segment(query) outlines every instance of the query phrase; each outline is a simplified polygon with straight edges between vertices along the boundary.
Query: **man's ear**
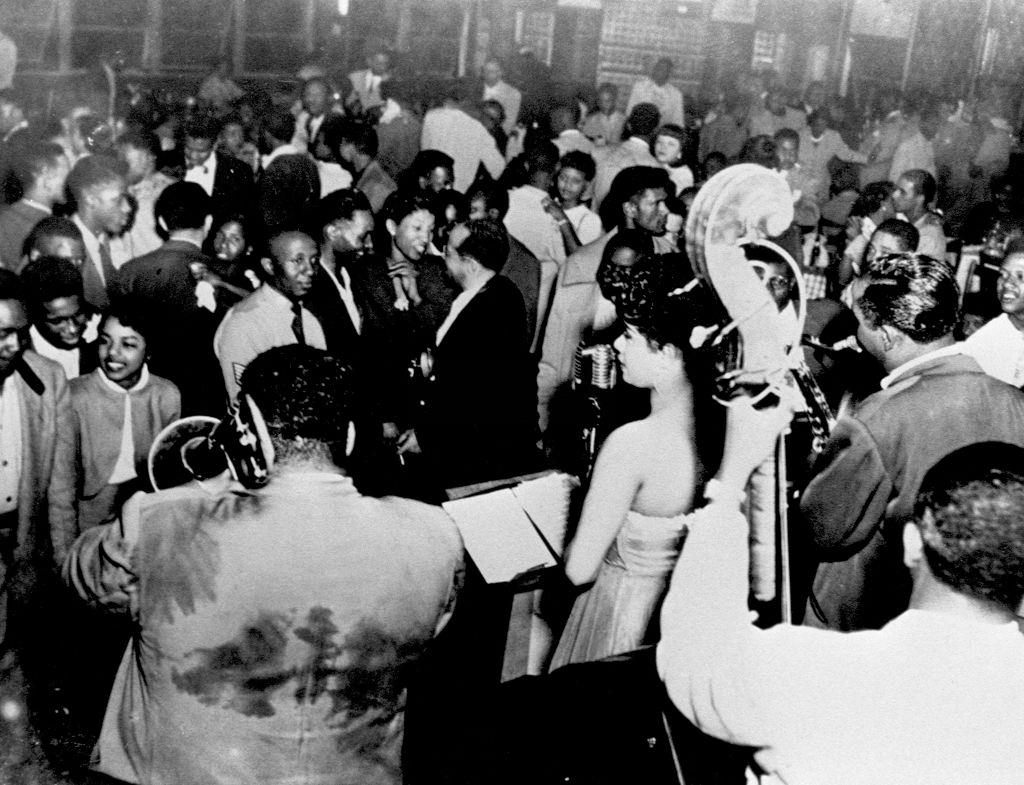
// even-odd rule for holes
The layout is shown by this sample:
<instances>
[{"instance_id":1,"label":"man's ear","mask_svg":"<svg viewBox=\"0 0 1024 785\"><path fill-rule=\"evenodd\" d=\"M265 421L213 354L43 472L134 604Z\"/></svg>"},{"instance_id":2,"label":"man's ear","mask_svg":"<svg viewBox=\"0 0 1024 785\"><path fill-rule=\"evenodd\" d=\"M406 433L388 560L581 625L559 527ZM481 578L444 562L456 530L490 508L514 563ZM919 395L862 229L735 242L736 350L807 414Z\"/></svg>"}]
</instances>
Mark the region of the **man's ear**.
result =
<instances>
[{"instance_id":1,"label":"man's ear","mask_svg":"<svg viewBox=\"0 0 1024 785\"><path fill-rule=\"evenodd\" d=\"M262 257L260 261L261 266L264 271L267 275L272 277L274 275L274 271L273 264L272 260L266 257Z\"/></svg>"},{"instance_id":2,"label":"man's ear","mask_svg":"<svg viewBox=\"0 0 1024 785\"><path fill-rule=\"evenodd\" d=\"M497 222L501 221L501 217L498 208L489 208L487 211L488 218L492 220Z\"/></svg>"},{"instance_id":3,"label":"man's ear","mask_svg":"<svg viewBox=\"0 0 1024 785\"><path fill-rule=\"evenodd\" d=\"M878 329L881 335L883 348L884 350L889 351L893 348L900 342L901 334L888 325L883 325Z\"/></svg>"},{"instance_id":4,"label":"man's ear","mask_svg":"<svg viewBox=\"0 0 1024 785\"><path fill-rule=\"evenodd\" d=\"M923 540L920 529L916 523L912 521L905 524L902 535L904 564L912 571L920 564L923 558ZM926 510L924 514L926 522L931 519L931 512Z\"/></svg>"},{"instance_id":5,"label":"man's ear","mask_svg":"<svg viewBox=\"0 0 1024 785\"><path fill-rule=\"evenodd\" d=\"M631 200L627 200L622 207L624 217L628 220L631 221L635 220L638 211L636 206Z\"/></svg>"},{"instance_id":6,"label":"man's ear","mask_svg":"<svg viewBox=\"0 0 1024 785\"><path fill-rule=\"evenodd\" d=\"M388 232L391 236L395 235L397 231L397 225L395 221L389 218L385 222L385 227Z\"/></svg>"},{"instance_id":7,"label":"man's ear","mask_svg":"<svg viewBox=\"0 0 1024 785\"><path fill-rule=\"evenodd\" d=\"M208 214L205 219L203 227L203 235L204 239L208 236L210 231L212 227L212 222L213 218L212 214Z\"/></svg>"}]
</instances>

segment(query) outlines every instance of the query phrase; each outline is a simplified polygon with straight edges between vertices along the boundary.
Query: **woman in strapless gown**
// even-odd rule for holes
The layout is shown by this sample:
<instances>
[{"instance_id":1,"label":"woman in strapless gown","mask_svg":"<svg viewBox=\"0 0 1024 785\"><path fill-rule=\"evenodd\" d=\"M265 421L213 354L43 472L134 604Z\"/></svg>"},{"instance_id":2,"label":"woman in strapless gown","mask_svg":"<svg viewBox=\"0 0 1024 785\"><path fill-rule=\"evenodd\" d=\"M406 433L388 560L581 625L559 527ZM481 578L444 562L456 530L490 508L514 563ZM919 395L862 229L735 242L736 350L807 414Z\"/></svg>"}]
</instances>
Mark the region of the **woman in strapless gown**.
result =
<instances>
[{"instance_id":1,"label":"woman in strapless gown","mask_svg":"<svg viewBox=\"0 0 1024 785\"><path fill-rule=\"evenodd\" d=\"M626 424L609 435L598 456L576 534L566 551L565 570L570 581L577 586L592 585L576 600L553 657L549 669L576 662L591 661L656 642L658 611L686 532L687 520L704 473L697 449L694 398L711 399L701 393L705 377L690 347L690 333L706 309L699 307L690 289L651 290L649 282L646 291L635 292L614 304L627 325L625 331L615 342L624 381L651 391L651 414L643 420Z\"/></svg>"}]
</instances>

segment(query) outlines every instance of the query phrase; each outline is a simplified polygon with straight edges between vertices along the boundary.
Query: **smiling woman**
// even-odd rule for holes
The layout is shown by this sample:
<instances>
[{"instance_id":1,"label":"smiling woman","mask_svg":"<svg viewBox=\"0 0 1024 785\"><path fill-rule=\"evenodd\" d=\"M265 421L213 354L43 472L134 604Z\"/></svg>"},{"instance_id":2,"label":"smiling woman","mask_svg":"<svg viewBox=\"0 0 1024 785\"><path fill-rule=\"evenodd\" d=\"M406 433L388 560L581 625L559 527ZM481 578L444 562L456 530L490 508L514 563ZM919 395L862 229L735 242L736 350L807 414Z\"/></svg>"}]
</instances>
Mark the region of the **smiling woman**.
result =
<instances>
[{"instance_id":1,"label":"smiling woman","mask_svg":"<svg viewBox=\"0 0 1024 785\"><path fill-rule=\"evenodd\" d=\"M1017 387L1024 385L1024 240L1015 240L1008 244L997 285L997 295L1002 313L968 337L964 344L964 351L974 357L988 374Z\"/></svg>"}]
</instances>

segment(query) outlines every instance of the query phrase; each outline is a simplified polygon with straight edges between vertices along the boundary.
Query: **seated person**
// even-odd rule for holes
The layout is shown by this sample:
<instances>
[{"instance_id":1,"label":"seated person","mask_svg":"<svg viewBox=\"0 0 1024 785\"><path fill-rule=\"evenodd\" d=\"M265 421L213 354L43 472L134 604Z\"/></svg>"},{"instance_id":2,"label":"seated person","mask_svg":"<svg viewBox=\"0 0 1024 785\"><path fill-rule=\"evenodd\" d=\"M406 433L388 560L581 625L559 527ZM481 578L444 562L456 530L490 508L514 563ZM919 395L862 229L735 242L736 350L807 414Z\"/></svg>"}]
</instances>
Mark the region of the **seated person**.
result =
<instances>
[{"instance_id":1,"label":"seated person","mask_svg":"<svg viewBox=\"0 0 1024 785\"><path fill-rule=\"evenodd\" d=\"M1010 785L1021 780L1016 752L1024 729L1024 644L1015 617L1024 594L1024 448L992 442L961 447L935 464L924 478L912 519L902 528L903 560L914 581L910 608L880 630L843 633L782 625L761 630L751 622L748 606L748 524L739 507L749 475L774 450L777 435L790 421L789 405L760 411L745 402L729 409L725 456L714 481L704 491L709 504L695 515L662 611L662 637L658 647L658 667L674 705L706 734L755 749L754 759L762 771L784 783L967 783Z\"/></svg>"}]
</instances>

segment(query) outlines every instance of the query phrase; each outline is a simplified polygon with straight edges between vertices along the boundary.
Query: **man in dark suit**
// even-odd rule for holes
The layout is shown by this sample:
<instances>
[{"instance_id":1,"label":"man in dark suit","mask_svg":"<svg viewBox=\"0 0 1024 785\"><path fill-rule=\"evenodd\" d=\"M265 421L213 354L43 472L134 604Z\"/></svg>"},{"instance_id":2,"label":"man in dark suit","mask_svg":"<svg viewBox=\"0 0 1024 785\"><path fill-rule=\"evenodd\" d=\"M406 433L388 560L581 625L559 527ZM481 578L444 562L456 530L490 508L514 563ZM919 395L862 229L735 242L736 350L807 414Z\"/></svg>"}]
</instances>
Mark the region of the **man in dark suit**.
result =
<instances>
[{"instance_id":1,"label":"man in dark suit","mask_svg":"<svg viewBox=\"0 0 1024 785\"><path fill-rule=\"evenodd\" d=\"M508 237L503 225L486 217L455 226L445 253L448 271L462 291L453 302L450 313L438 330L430 398L419 424L400 438L401 452L422 452L432 466L441 489L518 475L538 468L536 394L529 358L529 344L523 300L514 283L498 275L508 256Z\"/></svg>"},{"instance_id":2,"label":"man in dark suit","mask_svg":"<svg viewBox=\"0 0 1024 785\"><path fill-rule=\"evenodd\" d=\"M184 181L198 183L211 199L212 226L219 227L229 216L241 214L248 217L252 214L255 192L252 171L243 161L216 152L215 147L220 134L221 123L213 117L200 115L191 119L184 128L184 148L183 153Z\"/></svg>"},{"instance_id":3,"label":"man in dark suit","mask_svg":"<svg viewBox=\"0 0 1024 785\"><path fill-rule=\"evenodd\" d=\"M217 303L209 272L210 258L201 249L210 227L210 199L198 184L179 181L168 186L160 195L154 209L158 224L168 233L169 240L157 250L132 260L119 270L113 296L124 298L149 315L152 323L148 345L150 371L177 384L180 391L183 415L203 414L218 417L224 413L226 399L219 365L213 350L213 336L224 313Z\"/></svg>"},{"instance_id":4,"label":"man in dark suit","mask_svg":"<svg viewBox=\"0 0 1024 785\"><path fill-rule=\"evenodd\" d=\"M310 226L310 235L320 240L320 264L315 268L312 288L306 299L306 304L323 326L328 351L350 363L362 329L362 295L358 283L367 252L372 250L372 236L374 229L374 219L367 197L360 191L353 189L341 189L325 196L317 205L315 226Z\"/></svg>"},{"instance_id":5,"label":"man in dark suit","mask_svg":"<svg viewBox=\"0 0 1024 785\"><path fill-rule=\"evenodd\" d=\"M53 204L63 199L65 183L71 166L60 145L48 143L30 143L15 152L14 173L22 188L22 196L20 200L0 211L0 266L16 272L21 265L24 243L33 228L40 220L51 215Z\"/></svg>"}]
</instances>

